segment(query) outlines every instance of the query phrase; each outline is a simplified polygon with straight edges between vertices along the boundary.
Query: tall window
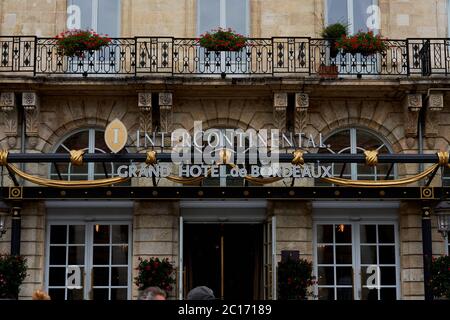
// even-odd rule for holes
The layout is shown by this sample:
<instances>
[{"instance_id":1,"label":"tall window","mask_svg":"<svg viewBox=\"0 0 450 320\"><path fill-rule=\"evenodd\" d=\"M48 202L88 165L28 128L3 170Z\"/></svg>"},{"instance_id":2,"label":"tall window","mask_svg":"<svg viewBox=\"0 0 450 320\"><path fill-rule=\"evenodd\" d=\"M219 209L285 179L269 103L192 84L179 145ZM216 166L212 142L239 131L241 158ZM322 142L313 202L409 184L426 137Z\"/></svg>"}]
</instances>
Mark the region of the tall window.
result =
<instances>
[{"instance_id":1,"label":"tall window","mask_svg":"<svg viewBox=\"0 0 450 320\"><path fill-rule=\"evenodd\" d=\"M120 33L120 0L69 0L67 10L68 19L67 20L67 29L92 29L102 34L107 34L111 37L119 37Z\"/></svg>"},{"instance_id":2,"label":"tall window","mask_svg":"<svg viewBox=\"0 0 450 320\"><path fill-rule=\"evenodd\" d=\"M350 33L355 33L359 31L366 31L369 29L378 32L380 25L380 11L378 6L378 0L326 0L326 20L327 24L331 24L339 22L348 24Z\"/></svg>"},{"instance_id":3,"label":"tall window","mask_svg":"<svg viewBox=\"0 0 450 320\"><path fill-rule=\"evenodd\" d=\"M96 163L91 162L83 164L82 166L73 166L69 163L56 163L51 166L50 175L52 179L73 180L92 180L112 177L116 176L117 167L121 165L121 163ZM106 153L108 149L104 140L104 136L103 131L92 129L86 129L88 130L79 131L66 138L64 141L59 144L55 151L57 153L68 153L72 150L82 150L86 153ZM125 149L121 152L126 152Z\"/></svg>"},{"instance_id":4,"label":"tall window","mask_svg":"<svg viewBox=\"0 0 450 320\"><path fill-rule=\"evenodd\" d=\"M218 27L225 28L230 28L241 34L249 34L249 7L248 0L198 0L198 33L200 34Z\"/></svg>"},{"instance_id":5,"label":"tall window","mask_svg":"<svg viewBox=\"0 0 450 320\"><path fill-rule=\"evenodd\" d=\"M346 129L341 130L332 135L325 140L325 144L328 148L319 150L320 153L324 153L328 152L336 154L346 153L353 154L360 154L367 150L374 150L378 151L378 154L391 153L391 151L387 144L374 134L366 130L357 128ZM396 166L388 164L379 164L375 167L370 167L365 164L359 164L353 163L349 164L333 163L332 166L334 176L340 176L346 178L365 180L375 180L392 179L396 174Z\"/></svg>"}]
</instances>

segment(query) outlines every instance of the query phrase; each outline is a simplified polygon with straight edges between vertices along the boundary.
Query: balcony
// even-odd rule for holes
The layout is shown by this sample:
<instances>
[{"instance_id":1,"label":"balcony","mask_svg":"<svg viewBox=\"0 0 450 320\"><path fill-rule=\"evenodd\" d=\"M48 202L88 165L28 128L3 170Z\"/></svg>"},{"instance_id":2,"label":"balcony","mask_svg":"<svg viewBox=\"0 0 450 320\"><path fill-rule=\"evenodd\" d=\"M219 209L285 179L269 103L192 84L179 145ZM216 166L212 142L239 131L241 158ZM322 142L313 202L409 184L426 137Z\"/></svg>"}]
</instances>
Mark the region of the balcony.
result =
<instances>
[{"instance_id":1,"label":"balcony","mask_svg":"<svg viewBox=\"0 0 450 320\"><path fill-rule=\"evenodd\" d=\"M86 77L90 75L106 77L129 76L133 77L150 76L209 76L225 77L229 75L279 77L319 77L323 66L335 66L340 77L351 76L375 78L423 77L434 76L446 77L450 72L450 39L421 39L387 40L388 47L386 51L368 56L338 53L335 57L331 55L328 40L296 37L250 38L245 48L237 52L210 52L198 45L194 38L152 37L114 38L110 45L97 51L86 52L85 57L67 57L60 54L55 39L30 36L0 36L0 72L1 76L12 75L35 76L61 76L72 75Z\"/></svg>"}]
</instances>

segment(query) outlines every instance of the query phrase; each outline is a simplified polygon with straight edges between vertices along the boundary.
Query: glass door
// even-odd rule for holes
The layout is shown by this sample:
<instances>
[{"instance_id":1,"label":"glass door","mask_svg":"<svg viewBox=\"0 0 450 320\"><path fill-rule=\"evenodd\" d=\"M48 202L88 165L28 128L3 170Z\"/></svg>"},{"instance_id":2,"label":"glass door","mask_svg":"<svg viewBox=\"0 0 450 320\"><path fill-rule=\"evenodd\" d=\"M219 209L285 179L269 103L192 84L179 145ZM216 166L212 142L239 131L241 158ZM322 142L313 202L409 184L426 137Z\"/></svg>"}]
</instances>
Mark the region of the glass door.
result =
<instances>
[{"instance_id":1,"label":"glass door","mask_svg":"<svg viewBox=\"0 0 450 320\"><path fill-rule=\"evenodd\" d=\"M105 300L123 300L130 299L131 279L131 271L130 267L131 255L130 247L131 239L131 225L127 223L94 222L86 223L78 223L51 223L48 228L49 232L47 243L47 250L46 287L53 300L80 300L84 299Z\"/></svg>"},{"instance_id":2,"label":"glass door","mask_svg":"<svg viewBox=\"0 0 450 320\"><path fill-rule=\"evenodd\" d=\"M315 224L315 255L314 272L318 279L316 294L319 299L332 300L394 300L398 298L399 281L397 233L396 235L396 223L373 223L325 222Z\"/></svg>"}]
</instances>

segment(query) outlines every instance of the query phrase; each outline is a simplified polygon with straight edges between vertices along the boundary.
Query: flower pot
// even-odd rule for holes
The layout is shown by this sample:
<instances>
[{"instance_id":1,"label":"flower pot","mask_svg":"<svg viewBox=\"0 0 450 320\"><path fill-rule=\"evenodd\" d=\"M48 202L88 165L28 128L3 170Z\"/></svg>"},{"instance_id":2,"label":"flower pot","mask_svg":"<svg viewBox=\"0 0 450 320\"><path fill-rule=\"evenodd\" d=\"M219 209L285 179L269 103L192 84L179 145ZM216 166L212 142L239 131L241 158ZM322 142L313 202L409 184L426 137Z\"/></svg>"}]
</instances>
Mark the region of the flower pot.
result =
<instances>
[{"instance_id":1,"label":"flower pot","mask_svg":"<svg viewBox=\"0 0 450 320\"><path fill-rule=\"evenodd\" d=\"M327 65L321 65L318 72L321 78L326 79L337 79L338 75L338 69L337 65L325 66Z\"/></svg>"}]
</instances>

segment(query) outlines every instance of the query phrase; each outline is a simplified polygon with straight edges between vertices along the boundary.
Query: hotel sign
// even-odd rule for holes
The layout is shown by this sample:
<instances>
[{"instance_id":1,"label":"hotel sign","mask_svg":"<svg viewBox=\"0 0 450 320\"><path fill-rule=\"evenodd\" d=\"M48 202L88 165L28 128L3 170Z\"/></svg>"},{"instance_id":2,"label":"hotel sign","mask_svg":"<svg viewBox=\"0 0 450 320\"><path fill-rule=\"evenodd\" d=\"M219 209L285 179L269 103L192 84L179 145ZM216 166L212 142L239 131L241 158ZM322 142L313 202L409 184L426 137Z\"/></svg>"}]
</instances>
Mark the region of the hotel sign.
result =
<instances>
[{"instance_id":1,"label":"hotel sign","mask_svg":"<svg viewBox=\"0 0 450 320\"><path fill-rule=\"evenodd\" d=\"M315 137L303 133L291 134L281 133L276 129L262 129L257 131L253 129L244 130L238 129L211 129L203 130L201 121L195 121L193 130L177 129L170 133L162 132L144 133L137 131L133 140L135 148L149 150L170 150L171 158L171 163L160 163L150 166L145 164L138 165L134 164L118 166L117 175L121 177L156 177L163 178L175 174L181 177L198 177L202 176L219 177L268 177L291 178L323 178L332 176L332 167L316 164L297 166L279 163L279 156L282 150L312 149L327 148L320 133ZM125 126L120 120L116 119L107 126L105 133L105 142L113 153L120 152L125 146L128 139L128 134Z\"/></svg>"}]
</instances>

